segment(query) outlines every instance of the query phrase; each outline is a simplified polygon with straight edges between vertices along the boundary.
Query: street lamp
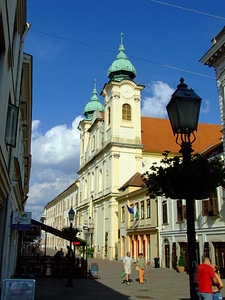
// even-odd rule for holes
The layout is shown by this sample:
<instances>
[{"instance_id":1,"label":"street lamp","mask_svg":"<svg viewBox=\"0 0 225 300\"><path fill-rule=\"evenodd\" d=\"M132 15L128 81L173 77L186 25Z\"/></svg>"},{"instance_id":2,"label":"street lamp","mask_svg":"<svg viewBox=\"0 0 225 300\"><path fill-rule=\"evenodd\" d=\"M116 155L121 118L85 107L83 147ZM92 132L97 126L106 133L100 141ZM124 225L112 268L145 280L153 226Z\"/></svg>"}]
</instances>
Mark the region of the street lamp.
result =
<instances>
[{"instance_id":1,"label":"street lamp","mask_svg":"<svg viewBox=\"0 0 225 300\"><path fill-rule=\"evenodd\" d=\"M180 152L183 157L183 164L188 164L191 160L191 153L193 152L192 145L196 138L194 132L197 131L198 121L200 109L201 101L202 100L199 96L195 94L194 90L188 88L188 86L184 83L184 79L180 78L180 83L177 87L177 90L173 94L166 108L174 135L176 136L176 143L181 146ZM191 299L197 299L197 272L196 249L195 223L194 218L194 209L195 199L188 196L186 199L187 230L188 249L189 271L189 277L190 295Z\"/></svg>"},{"instance_id":2,"label":"street lamp","mask_svg":"<svg viewBox=\"0 0 225 300\"><path fill-rule=\"evenodd\" d=\"M73 228L73 224L75 213L75 212L72 207L71 208L68 213L68 215L70 223L70 248L68 250L68 264L69 262L68 271L67 283L66 287L73 287L72 278L72 265L73 261L72 248Z\"/></svg>"}]
</instances>

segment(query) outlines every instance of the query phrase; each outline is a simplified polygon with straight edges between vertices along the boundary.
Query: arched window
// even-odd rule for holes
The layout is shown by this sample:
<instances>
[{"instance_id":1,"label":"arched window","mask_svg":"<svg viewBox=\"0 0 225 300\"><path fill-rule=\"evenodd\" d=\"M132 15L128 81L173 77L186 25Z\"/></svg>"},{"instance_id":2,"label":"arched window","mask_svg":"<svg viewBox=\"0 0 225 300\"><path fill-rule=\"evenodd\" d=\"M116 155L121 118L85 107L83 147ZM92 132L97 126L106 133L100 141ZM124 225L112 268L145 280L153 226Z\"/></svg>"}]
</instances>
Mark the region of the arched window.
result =
<instances>
[{"instance_id":1,"label":"arched window","mask_svg":"<svg viewBox=\"0 0 225 300\"><path fill-rule=\"evenodd\" d=\"M128 104L124 104L122 107L122 120L127 121L131 121L131 106Z\"/></svg>"},{"instance_id":2,"label":"arched window","mask_svg":"<svg viewBox=\"0 0 225 300\"><path fill-rule=\"evenodd\" d=\"M108 120L108 126L110 126L110 123L111 119L110 121L111 115L111 111L109 106L107 113L108 112L107 116Z\"/></svg>"}]
</instances>

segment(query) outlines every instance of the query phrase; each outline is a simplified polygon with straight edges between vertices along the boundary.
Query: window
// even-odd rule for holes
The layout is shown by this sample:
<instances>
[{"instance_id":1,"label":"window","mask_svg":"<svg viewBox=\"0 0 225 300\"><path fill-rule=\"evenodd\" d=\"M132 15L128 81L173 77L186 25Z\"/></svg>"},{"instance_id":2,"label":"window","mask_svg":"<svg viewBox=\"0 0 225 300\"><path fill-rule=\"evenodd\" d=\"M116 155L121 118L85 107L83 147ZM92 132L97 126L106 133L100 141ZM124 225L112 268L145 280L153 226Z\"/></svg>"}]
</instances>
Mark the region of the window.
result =
<instances>
[{"instance_id":1,"label":"window","mask_svg":"<svg viewBox=\"0 0 225 300\"><path fill-rule=\"evenodd\" d=\"M151 204L150 199L147 199L146 203L147 201L147 218L151 218Z\"/></svg>"},{"instance_id":2,"label":"window","mask_svg":"<svg viewBox=\"0 0 225 300\"><path fill-rule=\"evenodd\" d=\"M103 176L101 168L99 171L99 182L98 183L99 187L98 192L102 192L103 190Z\"/></svg>"},{"instance_id":3,"label":"window","mask_svg":"<svg viewBox=\"0 0 225 300\"><path fill-rule=\"evenodd\" d=\"M205 216L217 216L219 212L218 209L218 203L217 190L215 190L210 196L208 200L202 200L202 215Z\"/></svg>"},{"instance_id":4,"label":"window","mask_svg":"<svg viewBox=\"0 0 225 300\"><path fill-rule=\"evenodd\" d=\"M122 107L122 120L127 121L131 121L131 106L128 104L124 104Z\"/></svg>"},{"instance_id":5,"label":"window","mask_svg":"<svg viewBox=\"0 0 225 300\"><path fill-rule=\"evenodd\" d=\"M110 126L111 116L110 106L107 111L108 125L109 126Z\"/></svg>"},{"instance_id":6,"label":"window","mask_svg":"<svg viewBox=\"0 0 225 300\"><path fill-rule=\"evenodd\" d=\"M125 208L126 207L122 206L121 211L121 222L125 222Z\"/></svg>"},{"instance_id":7,"label":"window","mask_svg":"<svg viewBox=\"0 0 225 300\"><path fill-rule=\"evenodd\" d=\"M177 201L177 221L184 221L182 220L186 219L186 205L183 205L182 200L180 199L178 200Z\"/></svg>"},{"instance_id":8,"label":"window","mask_svg":"<svg viewBox=\"0 0 225 300\"><path fill-rule=\"evenodd\" d=\"M5 138L6 144L12 147L16 147L17 126L18 120L18 107L17 107L14 105L9 103L8 107L7 120Z\"/></svg>"},{"instance_id":9,"label":"window","mask_svg":"<svg viewBox=\"0 0 225 300\"><path fill-rule=\"evenodd\" d=\"M95 149L95 136L92 136L91 148L93 152Z\"/></svg>"},{"instance_id":10,"label":"window","mask_svg":"<svg viewBox=\"0 0 225 300\"><path fill-rule=\"evenodd\" d=\"M145 201L141 201L141 214L140 212L141 219L144 219L145 215L144 202Z\"/></svg>"},{"instance_id":11,"label":"window","mask_svg":"<svg viewBox=\"0 0 225 300\"><path fill-rule=\"evenodd\" d=\"M167 224L168 222L168 212L167 201L165 200L166 201L162 201L162 214L163 224Z\"/></svg>"}]
</instances>

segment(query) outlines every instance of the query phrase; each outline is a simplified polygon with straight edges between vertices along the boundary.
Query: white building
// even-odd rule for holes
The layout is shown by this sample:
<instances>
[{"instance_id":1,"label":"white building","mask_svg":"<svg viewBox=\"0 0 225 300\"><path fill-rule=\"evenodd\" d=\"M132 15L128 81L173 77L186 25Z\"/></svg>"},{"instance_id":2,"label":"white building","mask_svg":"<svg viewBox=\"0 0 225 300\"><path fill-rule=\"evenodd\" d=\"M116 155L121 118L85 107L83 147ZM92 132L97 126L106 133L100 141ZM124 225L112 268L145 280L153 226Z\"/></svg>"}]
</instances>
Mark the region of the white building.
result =
<instances>
[{"instance_id":1,"label":"white building","mask_svg":"<svg viewBox=\"0 0 225 300\"><path fill-rule=\"evenodd\" d=\"M146 117L141 117L141 92L145 86L135 83L136 70L125 54L125 50L121 39L117 57L108 70L109 81L104 85L101 94L105 100L103 106L98 97L95 83L91 99L86 105L84 111L85 119L79 123L80 137L80 164L78 172L77 189L77 203L75 207L78 227L83 228L85 224L89 224L89 220L93 221L91 237L94 248L94 256L98 258L105 258L111 260L121 258L127 250L131 250L132 255L137 255L139 250L144 250L148 260L152 262L155 255L160 256L161 266L172 267L179 250L178 247L186 245L186 230L185 215L177 216L177 209L180 215L185 208L183 201L170 200L159 197L156 202L149 204L149 199L141 190L141 186L132 186L131 178L138 173L142 174L149 169L153 162L160 161L165 150L170 150L172 155L178 154L180 148L175 142L169 120ZM194 147L196 152L202 152L210 146L215 146L221 141L221 125L199 124ZM138 203L146 209L146 216L144 213L138 222L128 216L126 205L129 201ZM198 215L202 211L200 201L197 211ZM207 238L201 237L201 244L206 242ZM201 218L196 215L196 223ZM85 238L84 230L80 236ZM201 231L205 227L201 224ZM209 232L208 226L205 231ZM176 246L177 251L173 252ZM151 213L147 213L152 208Z\"/></svg>"}]
</instances>

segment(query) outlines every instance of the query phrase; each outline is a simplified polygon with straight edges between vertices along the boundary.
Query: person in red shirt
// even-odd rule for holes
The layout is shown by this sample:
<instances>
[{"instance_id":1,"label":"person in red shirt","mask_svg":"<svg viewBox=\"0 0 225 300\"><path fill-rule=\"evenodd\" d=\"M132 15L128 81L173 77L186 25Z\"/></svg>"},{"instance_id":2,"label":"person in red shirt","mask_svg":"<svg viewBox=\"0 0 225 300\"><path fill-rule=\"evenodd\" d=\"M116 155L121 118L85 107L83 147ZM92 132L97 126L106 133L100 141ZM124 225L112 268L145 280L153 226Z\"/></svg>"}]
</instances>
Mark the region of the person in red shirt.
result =
<instances>
[{"instance_id":1,"label":"person in red shirt","mask_svg":"<svg viewBox=\"0 0 225 300\"><path fill-rule=\"evenodd\" d=\"M207 257L206 256L203 260L203 263L198 266L198 284L199 300L211 300L213 299L212 288L212 284L219 285L219 283L214 270L212 266L211 267L211 262L209 258Z\"/></svg>"}]
</instances>

